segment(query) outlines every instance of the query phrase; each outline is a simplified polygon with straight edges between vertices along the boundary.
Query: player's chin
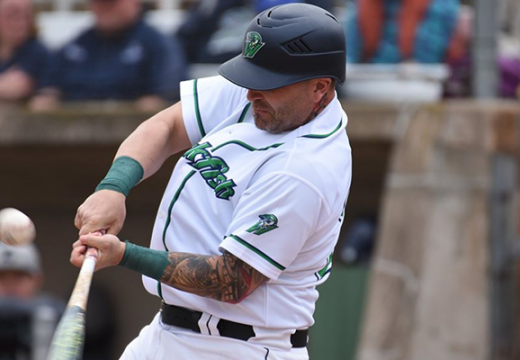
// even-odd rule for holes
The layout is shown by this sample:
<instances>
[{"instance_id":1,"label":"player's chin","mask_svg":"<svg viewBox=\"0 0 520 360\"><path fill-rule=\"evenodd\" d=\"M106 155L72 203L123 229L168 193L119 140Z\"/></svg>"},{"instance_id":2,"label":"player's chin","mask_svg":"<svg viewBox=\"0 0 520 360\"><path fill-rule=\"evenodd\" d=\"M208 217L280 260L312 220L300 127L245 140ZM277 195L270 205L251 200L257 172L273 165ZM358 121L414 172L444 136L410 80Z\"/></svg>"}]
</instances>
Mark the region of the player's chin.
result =
<instances>
[{"instance_id":1,"label":"player's chin","mask_svg":"<svg viewBox=\"0 0 520 360\"><path fill-rule=\"evenodd\" d=\"M277 134L281 132L278 125L274 119L268 118L266 116L262 116L256 115L258 116L254 116L255 124L257 128L268 132L272 134Z\"/></svg>"}]
</instances>

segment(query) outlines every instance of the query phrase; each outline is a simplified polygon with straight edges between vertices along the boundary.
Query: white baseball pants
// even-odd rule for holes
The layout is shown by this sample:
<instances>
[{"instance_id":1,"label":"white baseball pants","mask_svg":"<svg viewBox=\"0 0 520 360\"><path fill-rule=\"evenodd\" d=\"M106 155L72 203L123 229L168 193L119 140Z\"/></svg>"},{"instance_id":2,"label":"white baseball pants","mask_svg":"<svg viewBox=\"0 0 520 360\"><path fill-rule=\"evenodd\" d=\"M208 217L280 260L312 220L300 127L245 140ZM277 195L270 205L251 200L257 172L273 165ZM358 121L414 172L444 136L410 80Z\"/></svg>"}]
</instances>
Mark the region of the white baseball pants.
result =
<instances>
[{"instance_id":1,"label":"white baseball pants","mask_svg":"<svg viewBox=\"0 0 520 360\"><path fill-rule=\"evenodd\" d=\"M288 351L272 349L256 344L252 344L245 341L225 337L200 334L187 329L163 324L160 320L160 314L157 314L150 325L145 326L141 331L138 337L129 344L119 360L228 360L309 360L307 348L294 348Z\"/></svg>"}]
</instances>

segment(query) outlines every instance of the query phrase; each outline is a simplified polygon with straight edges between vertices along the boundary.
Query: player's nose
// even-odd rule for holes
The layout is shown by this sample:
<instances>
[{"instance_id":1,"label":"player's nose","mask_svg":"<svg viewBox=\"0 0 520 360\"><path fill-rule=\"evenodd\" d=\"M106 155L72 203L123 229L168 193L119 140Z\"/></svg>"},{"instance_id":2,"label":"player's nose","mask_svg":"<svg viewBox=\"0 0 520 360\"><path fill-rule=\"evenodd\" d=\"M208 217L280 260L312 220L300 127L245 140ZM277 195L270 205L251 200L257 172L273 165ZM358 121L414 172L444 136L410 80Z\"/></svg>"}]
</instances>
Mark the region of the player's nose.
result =
<instances>
[{"instance_id":1,"label":"player's nose","mask_svg":"<svg viewBox=\"0 0 520 360\"><path fill-rule=\"evenodd\" d=\"M247 93L247 99L251 102L255 100L259 100L264 98L262 91L254 90L249 89Z\"/></svg>"}]
</instances>

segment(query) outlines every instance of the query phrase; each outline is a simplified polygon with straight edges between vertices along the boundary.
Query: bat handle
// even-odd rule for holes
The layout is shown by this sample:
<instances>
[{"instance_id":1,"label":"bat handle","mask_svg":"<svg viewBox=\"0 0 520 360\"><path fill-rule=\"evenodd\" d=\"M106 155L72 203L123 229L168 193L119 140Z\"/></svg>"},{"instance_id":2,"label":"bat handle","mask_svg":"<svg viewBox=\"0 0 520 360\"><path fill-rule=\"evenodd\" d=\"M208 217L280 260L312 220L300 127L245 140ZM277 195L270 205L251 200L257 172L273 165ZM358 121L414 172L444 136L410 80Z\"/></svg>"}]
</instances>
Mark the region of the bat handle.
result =
<instances>
[{"instance_id":1,"label":"bat handle","mask_svg":"<svg viewBox=\"0 0 520 360\"><path fill-rule=\"evenodd\" d=\"M89 248L80 270L73 292L70 298L68 303L68 307L77 306L85 310L88 297L91 282L95 268L96 263L97 259L97 249Z\"/></svg>"},{"instance_id":2,"label":"bat handle","mask_svg":"<svg viewBox=\"0 0 520 360\"><path fill-rule=\"evenodd\" d=\"M98 256L98 251L97 249L92 247L88 247L85 257L85 260L89 259L95 262L97 262Z\"/></svg>"},{"instance_id":3,"label":"bat handle","mask_svg":"<svg viewBox=\"0 0 520 360\"><path fill-rule=\"evenodd\" d=\"M78 306L83 309L86 309L86 304L89 292L91 282L95 268L96 263L98 259L98 250L92 247L88 247L85 256L85 258L81 267L80 270L73 293L69 301L68 306ZM106 234L106 229L100 229L92 234L99 236Z\"/></svg>"},{"instance_id":4,"label":"bat handle","mask_svg":"<svg viewBox=\"0 0 520 360\"><path fill-rule=\"evenodd\" d=\"M88 246L87 251L85 256L86 258L85 260L89 258L96 262L98 258L98 250L95 248L89 247ZM105 229L101 229L94 232L93 235L101 236L106 234L106 230Z\"/></svg>"}]
</instances>

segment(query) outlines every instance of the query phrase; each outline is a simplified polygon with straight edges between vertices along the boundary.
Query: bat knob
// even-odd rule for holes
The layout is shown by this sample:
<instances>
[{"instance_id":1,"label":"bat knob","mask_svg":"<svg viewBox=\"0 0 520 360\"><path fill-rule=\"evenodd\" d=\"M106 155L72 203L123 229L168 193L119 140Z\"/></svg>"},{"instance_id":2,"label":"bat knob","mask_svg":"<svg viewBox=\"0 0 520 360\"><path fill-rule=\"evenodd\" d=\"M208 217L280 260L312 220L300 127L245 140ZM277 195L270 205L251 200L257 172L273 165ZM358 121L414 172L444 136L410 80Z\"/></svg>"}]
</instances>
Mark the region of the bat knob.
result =
<instances>
[{"instance_id":1,"label":"bat knob","mask_svg":"<svg viewBox=\"0 0 520 360\"><path fill-rule=\"evenodd\" d=\"M93 258L95 260L99 259L98 258L98 250L95 248L89 247L86 253L86 257Z\"/></svg>"}]
</instances>

